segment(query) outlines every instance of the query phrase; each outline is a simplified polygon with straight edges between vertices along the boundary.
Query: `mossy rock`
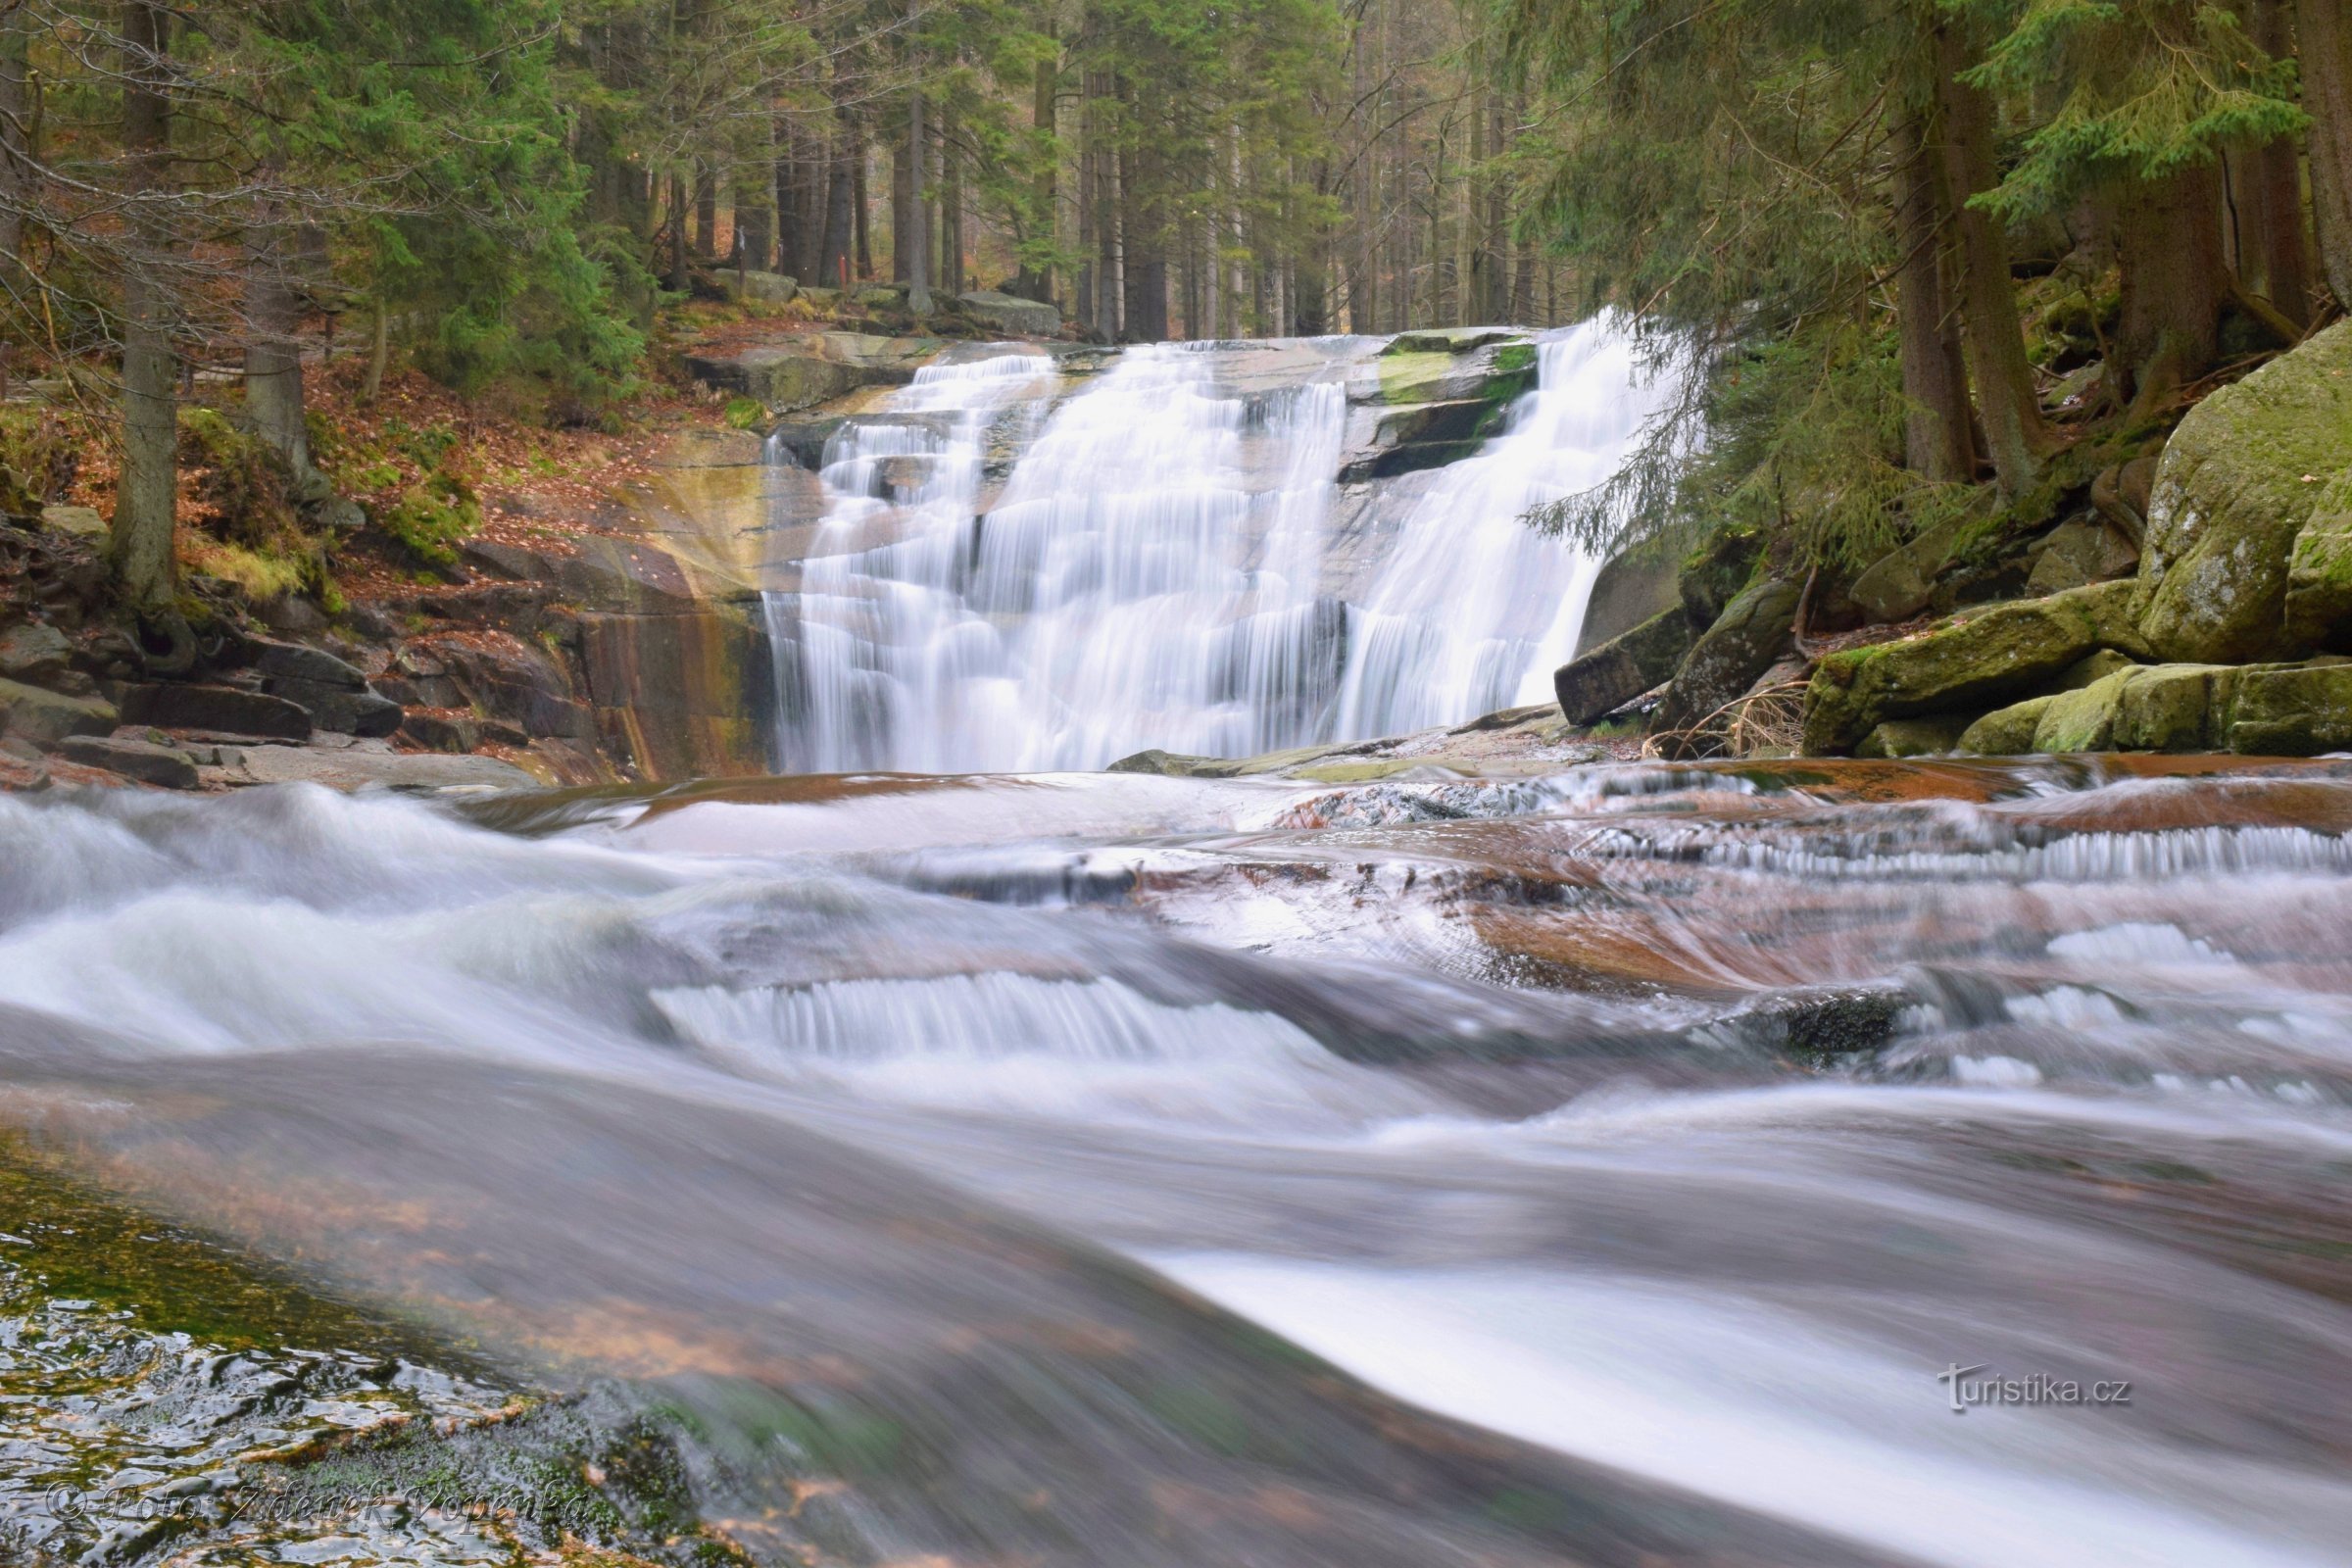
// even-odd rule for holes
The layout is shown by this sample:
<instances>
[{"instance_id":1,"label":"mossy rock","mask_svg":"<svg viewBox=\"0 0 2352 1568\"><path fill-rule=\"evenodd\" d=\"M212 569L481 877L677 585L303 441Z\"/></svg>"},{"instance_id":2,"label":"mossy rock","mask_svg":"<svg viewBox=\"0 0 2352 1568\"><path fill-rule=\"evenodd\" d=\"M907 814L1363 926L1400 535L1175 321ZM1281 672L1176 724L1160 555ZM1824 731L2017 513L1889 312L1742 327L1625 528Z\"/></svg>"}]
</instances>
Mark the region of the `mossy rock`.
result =
<instances>
[{"instance_id":1,"label":"mossy rock","mask_svg":"<svg viewBox=\"0 0 2352 1568\"><path fill-rule=\"evenodd\" d=\"M1715 533L1684 560L1676 584L1686 612L1695 627L1710 627L1750 581L1767 542L1760 531L1725 528Z\"/></svg>"},{"instance_id":2,"label":"mossy rock","mask_svg":"<svg viewBox=\"0 0 2352 1568\"><path fill-rule=\"evenodd\" d=\"M1867 759L1898 759L1948 754L1960 749L1964 733L1971 728L1969 721L1961 715L1940 715L1929 717L1887 720L1875 727L1856 748L1855 756Z\"/></svg>"},{"instance_id":3,"label":"mossy rock","mask_svg":"<svg viewBox=\"0 0 2352 1568\"><path fill-rule=\"evenodd\" d=\"M1565 718L1581 726L1590 724L1671 678L1691 645L1695 633L1678 604L1555 670L1554 690Z\"/></svg>"},{"instance_id":4,"label":"mossy rock","mask_svg":"<svg viewBox=\"0 0 2352 1568\"><path fill-rule=\"evenodd\" d=\"M2352 662L2329 662L2291 666L2246 669L2236 673L2228 738L2229 749L2246 756L2310 756L2352 749Z\"/></svg>"},{"instance_id":5,"label":"mossy rock","mask_svg":"<svg viewBox=\"0 0 2352 1568\"><path fill-rule=\"evenodd\" d=\"M1469 400L1503 406L1534 387L1539 373L1533 345L1522 340L1506 340L1463 350L1451 349L1398 351L1395 345L1375 361L1380 382L1380 401L1392 405L1457 402Z\"/></svg>"},{"instance_id":6,"label":"mossy rock","mask_svg":"<svg viewBox=\"0 0 2352 1568\"><path fill-rule=\"evenodd\" d=\"M1656 715L1652 730L1664 737L1684 736L1711 722L1726 706L1741 697L1788 648L1801 588L1788 580L1765 579L1740 592L1694 645L1677 671ZM1667 755L1693 755L1700 749L1695 736L1667 742Z\"/></svg>"},{"instance_id":7,"label":"mossy rock","mask_svg":"<svg viewBox=\"0 0 2352 1568\"><path fill-rule=\"evenodd\" d=\"M2000 605L1914 639L1845 651L1823 659L1812 679L1805 703L1804 745L1810 755L1844 753L1888 719L1982 710L1987 703L2030 693L2103 646L2133 654L2145 651L2131 618L2134 585L2119 581L2035 600Z\"/></svg>"},{"instance_id":8,"label":"mossy rock","mask_svg":"<svg viewBox=\"0 0 2352 1568\"><path fill-rule=\"evenodd\" d=\"M1979 756L2021 756L2033 753L2038 722L2057 698L2052 694L2025 700L1987 713L1971 723L1961 735L1955 748L1960 753Z\"/></svg>"},{"instance_id":9,"label":"mossy rock","mask_svg":"<svg viewBox=\"0 0 2352 1568\"><path fill-rule=\"evenodd\" d=\"M2185 416L2165 449L2154 480L2139 579L2144 595L2140 626L2156 652L2169 661L2234 662L2296 658L2352 611L2352 532L2345 480L2352 472L2352 323L2339 323L2202 402Z\"/></svg>"}]
</instances>

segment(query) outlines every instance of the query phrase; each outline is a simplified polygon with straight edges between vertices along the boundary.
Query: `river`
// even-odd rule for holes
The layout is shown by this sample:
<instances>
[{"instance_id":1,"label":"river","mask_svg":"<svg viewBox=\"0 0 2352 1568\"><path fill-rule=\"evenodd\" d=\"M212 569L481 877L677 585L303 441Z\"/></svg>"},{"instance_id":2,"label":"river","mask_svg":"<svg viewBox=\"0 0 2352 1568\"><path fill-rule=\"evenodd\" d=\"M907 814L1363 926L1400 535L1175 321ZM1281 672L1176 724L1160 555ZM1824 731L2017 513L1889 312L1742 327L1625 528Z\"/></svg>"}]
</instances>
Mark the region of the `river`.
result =
<instances>
[{"instance_id":1,"label":"river","mask_svg":"<svg viewBox=\"0 0 2352 1568\"><path fill-rule=\"evenodd\" d=\"M1027 771L914 767L886 724L820 743L892 753L833 773L651 790L427 801L285 787L198 803L147 794L0 800L0 1109L87 1176L348 1296L401 1312L521 1378L634 1402L677 1434L695 1502L759 1563L2324 1565L2352 1536L2352 763L2164 762L1636 764L1340 784L1071 771L1138 739L1018 657L980 674L1034 723L956 732ZM1186 696L1200 744L1336 734L1363 683L1343 648L1299 730L1224 689ZM1048 639L961 577L916 586L939 638L1003 660ZM1261 581L1185 586L1279 628L1315 601ZM911 702L959 702L938 668L842 656ZM1348 625L1412 617L1376 562ZM1244 507L1262 541L1302 486L1278 480ZM1522 663L1556 631L1527 619Z\"/></svg>"}]
</instances>

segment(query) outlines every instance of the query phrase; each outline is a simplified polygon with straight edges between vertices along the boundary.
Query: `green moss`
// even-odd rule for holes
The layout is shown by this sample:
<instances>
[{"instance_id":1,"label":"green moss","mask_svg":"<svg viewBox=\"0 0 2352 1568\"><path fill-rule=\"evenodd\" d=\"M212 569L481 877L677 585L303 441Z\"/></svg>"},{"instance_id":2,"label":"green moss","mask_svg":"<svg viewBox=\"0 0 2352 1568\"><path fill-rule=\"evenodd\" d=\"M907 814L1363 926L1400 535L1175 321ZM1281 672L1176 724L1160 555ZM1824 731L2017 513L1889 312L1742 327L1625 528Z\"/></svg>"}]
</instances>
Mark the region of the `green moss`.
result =
<instances>
[{"instance_id":1,"label":"green moss","mask_svg":"<svg viewBox=\"0 0 2352 1568\"><path fill-rule=\"evenodd\" d=\"M1454 369L1454 356L1434 351L1385 354L1379 362L1383 400L1394 405L1427 401L1430 387Z\"/></svg>"},{"instance_id":2,"label":"green moss","mask_svg":"<svg viewBox=\"0 0 2352 1568\"><path fill-rule=\"evenodd\" d=\"M481 515L478 501L463 479L438 468L409 488L377 516L378 523L419 563L432 566L452 566L457 559L455 545L471 536L480 527Z\"/></svg>"}]
</instances>

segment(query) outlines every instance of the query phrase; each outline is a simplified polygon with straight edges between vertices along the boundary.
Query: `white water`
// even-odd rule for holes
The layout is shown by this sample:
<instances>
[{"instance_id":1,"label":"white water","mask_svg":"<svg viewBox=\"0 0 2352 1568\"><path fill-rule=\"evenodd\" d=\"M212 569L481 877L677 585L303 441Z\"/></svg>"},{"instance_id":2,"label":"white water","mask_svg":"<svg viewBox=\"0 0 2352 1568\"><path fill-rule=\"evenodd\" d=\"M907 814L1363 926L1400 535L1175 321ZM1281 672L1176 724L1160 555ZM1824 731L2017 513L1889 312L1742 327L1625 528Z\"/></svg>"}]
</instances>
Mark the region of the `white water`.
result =
<instances>
[{"instance_id":1,"label":"white water","mask_svg":"<svg viewBox=\"0 0 2352 1568\"><path fill-rule=\"evenodd\" d=\"M1375 383L1370 340L1280 346L1291 368L1271 390L1251 389L1269 350L1168 345L1135 349L1053 411L995 497L987 495L981 453L990 438L1018 448L1057 387L1051 362L1019 356L923 370L879 418L853 420L827 447L827 518L792 591L769 596L782 704L778 762L789 771L1091 769L1144 748L1231 757L1457 721L1548 696L1550 671L1571 655L1598 562L1524 525L1528 509L1605 480L1656 404L1626 337L1597 322L1542 343L1539 386L1512 409L1505 430L1474 458L1378 488L1368 508L1346 506L1337 480L1350 434L1349 389Z\"/></svg>"}]
</instances>

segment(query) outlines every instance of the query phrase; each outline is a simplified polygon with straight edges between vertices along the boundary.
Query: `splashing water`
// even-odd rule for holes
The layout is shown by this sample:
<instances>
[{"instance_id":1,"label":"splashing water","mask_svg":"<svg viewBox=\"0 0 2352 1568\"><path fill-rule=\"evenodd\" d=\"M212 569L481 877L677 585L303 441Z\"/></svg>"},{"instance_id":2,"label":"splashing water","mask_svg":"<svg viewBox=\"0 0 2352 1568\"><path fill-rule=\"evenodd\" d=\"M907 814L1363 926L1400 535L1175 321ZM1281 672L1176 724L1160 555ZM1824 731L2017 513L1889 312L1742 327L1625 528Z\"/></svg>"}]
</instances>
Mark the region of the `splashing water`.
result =
<instances>
[{"instance_id":1,"label":"splashing water","mask_svg":"<svg viewBox=\"0 0 2352 1568\"><path fill-rule=\"evenodd\" d=\"M1528 509L1594 485L1612 473L1658 399L1621 331L1601 321L1541 343L1538 382L1483 452L1431 473L1344 490L1338 481L1351 426L1350 376L1362 381L1369 343L1348 338L1263 347L1170 345L1134 349L1045 417L1041 434L1020 450L1055 387L1049 362L1015 355L926 370L879 416L852 420L832 439L823 472L832 507L796 588L768 598L782 699L779 759L789 770L1030 770L1096 767L1143 748L1231 757L1455 721L1547 695L1550 670L1572 652L1598 562L1525 525ZM989 496L980 454L989 442L1019 451L1000 494Z\"/></svg>"}]
</instances>

